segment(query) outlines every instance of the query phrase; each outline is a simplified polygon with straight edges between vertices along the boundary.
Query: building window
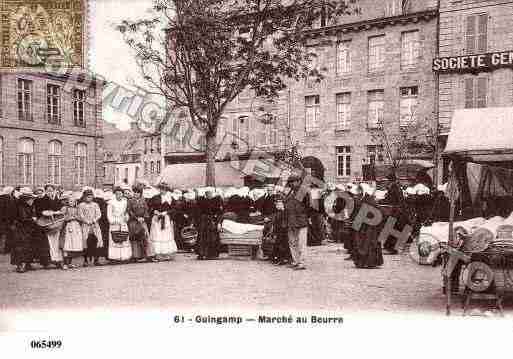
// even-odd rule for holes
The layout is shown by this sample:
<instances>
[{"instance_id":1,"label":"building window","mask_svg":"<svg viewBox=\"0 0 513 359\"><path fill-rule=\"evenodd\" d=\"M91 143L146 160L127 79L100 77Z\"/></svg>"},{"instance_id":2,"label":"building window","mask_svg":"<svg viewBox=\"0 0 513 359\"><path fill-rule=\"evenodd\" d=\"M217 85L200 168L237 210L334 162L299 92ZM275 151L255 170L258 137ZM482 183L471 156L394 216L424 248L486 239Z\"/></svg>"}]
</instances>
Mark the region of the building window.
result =
<instances>
[{"instance_id":1,"label":"building window","mask_svg":"<svg viewBox=\"0 0 513 359\"><path fill-rule=\"evenodd\" d=\"M271 145L275 145L277 144L278 136L278 126L277 121L278 120L274 119L271 124L267 125L268 135L268 144Z\"/></svg>"},{"instance_id":2,"label":"building window","mask_svg":"<svg viewBox=\"0 0 513 359\"><path fill-rule=\"evenodd\" d=\"M34 185L34 140L27 138L22 138L18 143L18 160L19 182L20 185Z\"/></svg>"},{"instance_id":3,"label":"building window","mask_svg":"<svg viewBox=\"0 0 513 359\"><path fill-rule=\"evenodd\" d=\"M419 31L411 31L407 32L403 32L401 35L401 68L404 69L415 68L418 64L420 54L420 50Z\"/></svg>"},{"instance_id":4,"label":"building window","mask_svg":"<svg viewBox=\"0 0 513 359\"><path fill-rule=\"evenodd\" d=\"M465 108L482 108L487 106L487 98L488 78L484 77L479 77L475 78L465 78Z\"/></svg>"},{"instance_id":5,"label":"building window","mask_svg":"<svg viewBox=\"0 0 513 359\"><path fill-rule=\"evenodd\" d=\"M321 50L314 47L310 47L307 49L309 56L309 62L308 66L309 70L308 76L309 76L307 80L316 80L315 76L320 73Z\"/></svg>"},{"instance_id":6,"label":"building window","mask_svg":"<svg viewBox=\"0 0 513 359\"><path fill-rule=\"evenodd\" d=\"M152 137L149 138L150 144L149 149L150 147L150 153L153 153L154 151L154 138Z\"/></svg>"},{"instance_id":7,"label":"building window","mask_svg":"<svg viewBox=\"0 0 513 359\"><path fill-rule=\"evenodd\" d=\"M367 148L367 156L369 163L374 165L377 162L381 163L384 161L383 150L383 145L368 145Z\"/></svg>"},{"instance_id":8,"label":"building window","mask_svg":"<svg viewBox=\"0 0 513 359\"><path fill-rule=\"evenodd\" d=\"M156 151L159 155L161 152L161 140L160 136L156 136L158 137L155 137L156 147Z\"/></svg>"},{"instance_id":9,"label":"building window","mask_svg":"<svg viewBox=\"0 0 513 359\"><path fill-rule=\"evenodd\" d=\"M249 142L249 117L247 116L240 116L238 117L233 119L233 133L238 137L237 140L240 141L240 140L245 141L247 145Z\"/></svg>"},{"instance_id":10,"label":"building window","mask_svg":"<svg viewBox=\"0 0 513 359\"><path fill-rule=\"evenodd\" d=\"M379 36L369 37L368 44L368 62L369 72L375 72L384 70L385 58L385 35L381 35Z\"/></svg>"},{"instance_id":11,"label":"building window","mask_svg":"<svg viewBox=\"0 0 513 359\"><path fill-rule=\"evenodd\" d=\"M156 173L159 174L161 173L161 163L162 162L158 161L156 163Z\"/></svg>"},{"instance_id":12,"label":"building window","mask_svg":"<svg viewBox=\"0 0 513 359\"><path fill-rule=\"evenodd\" d=\"M384 114L384 90L376 90L368 92L368 128L377 128L383 124Z\"/></svg>"},{"instance_id":13,"label":"building window","mask_svg":"<svg viewBox=\"0 0 513 359\"><path fill-rule=\"evenodd\" d=\"M319 129L320 107L320 95L315 95L313 96L305 96L305 107L306 111L305 118L305 129L307 133L315 132Z\"/></svg>"},{"instance_id":14,"label":"building window","mask_svg":"<svg viewBox=\"0 0 513 359\"><path fill-rule=\"evenodd\" d=\"M400 88L400 126L403 127L408 126L416 121L416 113L418 102L418 87L414 86L415 87L406 87Z\"/></svg>"},{"instance_id":15,"label":"building window","mask_svg":"<svg viewBox=\"0 0 513 359\"><path fill-rule=\"evenodd\" d=\"M47 117L48 123L53 124L60 124L60 87L55 85L47 84Z\"/></svg>"},{"instance_id":16,"label":"building window","mask_svg":"<svg viewBox=\"0 0 513 359\"><path fill-rule=\"evenodd\" d=\"M476 15L470 15L466 17L466 29L465 33L466 53L468 54L481 53L485 53L487 50L487 36L488 18L488 14L478 14Z\"/></svg>"},{"instance_id":17,"label":"building window","mask_svg":"<svg viewBox=\"0 0 513 359\"><path fill-rule=\"evenodd\" d=\"M4 163L3 158L4 158L3 154L4 152L3 147L4 149L4 144L3 137L0 137L0 184L3 184L3 173Z\"/></svg>"},{"instance_id":18,"label":"building window","mask_svg":"<svg viewBox=\"0 0 513 359\"><path fill-rule=\"evenodd\" d=\"M119 181L118 182L120 181L120 175L119 168L115 168L115 181Z\"/></svg>"},{"instance_id":19,"label":"building window","mask_svg":"<svg viewBox=\"0 0 513 359\"><path fill-rule=\"evenodd\" d=\"M151 161L150 166L150 173L153 175L155 172L155 165L154 161Z\"/></svg>"},{"instance_id":20,"label":"building window","mask_svg":"<svg viewBox=\"0 0 513 359\"><path fill-rule=\"evenodd\" d=\"M77 143L74 147L74 161L75 181L74 181L76 185L82 185L86 184L86 175L87 153L87 145L82 143Z\"/></svg>"},{"instance_id":21,"label":"building window","mask_svg":"<svg viewBox=\"0 0 513 359\"><path fill-rule=\"evenodd\" d=\"M32 85L33 85L32 81L23 79L18 79L18 116L20 120L32 121L31 102Z\"/></svg>"},{"instance_id":22,"label":"building window","mask_svg":"<svg viewBox=\"0 0 513 359\"><path fill-rule=\"evenodd\" d=\"M337 164L337 177L346 177L351 175L351 146L336 146Z\"/></svg>"},{"instance_id":23,"label":"building window","mask_svg":"<svg viewBox=\"0 0 513 359\"><path fill-rule=\"evenodd\" d=\"M49 142L48 157L48 183L59 185L62 183L61 179L62 157L62 143L58 141L54 140Z\"/></svg>"},{"instance_id":24,"label":"building window","mask_svg":"<svg viewBox=\"0 0 513 359\"><path fill-rule=\"evenodd\" d=\"M140 169L139 167L135 167L135 179L137 180L139 177L139 173Z\"/></svg>"},{"instance_id":25,"label":"building window","mask_svg":"<svg viewBox=\"0 0 513 359\"><path fill-rule=\"evenodd\" d=\"M148 174L148 162L145 161L144 164L144 171L143 169L144 176L147 176Z\"/></svg>"},{"instance_id":26,"label":"building window","mask_svg":"<svg viewBox=\"0 0 513 359\"><path fill-rule=\"evenodd\" d=\"M350 128L351 118L351 93L342 93L336 95L337 119L336 130L347 130Z\"/></svg>"},{"instance_id":27,"label":"building window","mask_svg":"<svg viewBox=\"0 0 513 359\"><path fill-rule=\"evenodd\" d=\"M129 170L130 169L126 168L124 170L124 182L127 183L128 183L129 175Z\"/></svg>"},{"instance_id":28,"label":"building window","mask_svg":"<svg viewBox=\"0 0 513 359\"><path fill-rule=\"evenodd\" d=\"M257 126L256 143L257 145L261 146L265 146L267 143L267 131L268 125L260 121L256 121Z\"/></svg>"},{"instance_id":29,"label":"building window","mask_svg":"<svg viewBox=\"0 0 513 359\"><path fill-rule=\"evenodd\" d=\"M86 93L84 90L74 89L73 94L73 100L74 118L74 122L75 126L84 127L85 127L85 116L84 118L85 102Z\"/></svg>"},{"instance_id":30,"label":"building window","mask_svg":"<svg viewBox=\"0 0 513 359\"><path fill-rule=\"evenodd\" d=\"M350 47L351 41L344 41L337 44L336 61L336 71L337 75L348 75L351 71L351 56Z\"/></svg>"}]
</instances>

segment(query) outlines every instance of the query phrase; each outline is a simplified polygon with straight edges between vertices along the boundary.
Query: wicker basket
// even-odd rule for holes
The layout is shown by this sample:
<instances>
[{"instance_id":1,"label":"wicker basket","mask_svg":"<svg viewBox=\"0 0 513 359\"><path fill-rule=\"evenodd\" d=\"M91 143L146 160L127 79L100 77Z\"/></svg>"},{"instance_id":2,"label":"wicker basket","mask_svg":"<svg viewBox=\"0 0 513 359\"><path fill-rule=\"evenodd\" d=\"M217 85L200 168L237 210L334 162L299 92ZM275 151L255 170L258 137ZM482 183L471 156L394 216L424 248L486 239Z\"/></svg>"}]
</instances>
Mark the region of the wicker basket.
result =
<instances>
[{"instance_id":1,"label":"wicker basket","mask_svg":"<svg viewBox=\"0 0 513 359\"><path fill-rule=\"evenodd\" d=\"M129 233L124 231L111 231L111 233L112 241L117 244L120 244L126 241L128 241L129 235Z\"/></svg>"},{"instance_id":2,"label":"wicker basket","mask_svg":"<svg viewBox=\"0 0 513 359\"><path fill-rule=\"evenodd\" d=\"M37 220L37 224L45 231L47 232L51 232L59 230L63 227L65 223L65 219L64 215L59 215L57 216L45 216L41 217Z\"/></svg>"},{"instance_id":3,"label":"wicker basket","mask_svg":"<svg viewBox=\"0 0 513 359\"><path fill-rule=\"evenodd\" d=\"M197 242L198 235L198 231L192 225L190 226L184 227L181 231L181 236L183 243L192 246Z\"/></svg>"}]
</instances>

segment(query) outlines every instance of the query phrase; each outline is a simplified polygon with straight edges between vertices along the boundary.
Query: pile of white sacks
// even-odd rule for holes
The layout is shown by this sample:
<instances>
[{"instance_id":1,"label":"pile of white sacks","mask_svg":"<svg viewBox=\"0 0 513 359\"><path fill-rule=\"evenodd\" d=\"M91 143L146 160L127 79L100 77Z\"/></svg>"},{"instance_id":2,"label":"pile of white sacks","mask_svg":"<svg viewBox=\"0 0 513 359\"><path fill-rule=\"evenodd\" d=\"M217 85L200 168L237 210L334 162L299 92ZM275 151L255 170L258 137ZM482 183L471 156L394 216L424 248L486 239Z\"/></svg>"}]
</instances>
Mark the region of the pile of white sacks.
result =
<instances>
[{"instance_id":1,"label":"pile of white sacks","mask_svg":"<svg viewBox=\"0 0 513 359\"><path fill-rule=\"evenodd\" d=\"M463 232L467 235L476 238L480 237L481 241L490 242L494 241L498 236L500 231L508 226L513 227L513 213L506 218L498 216L487 219L480 217L474 218L464 221L454 222L454 230ZM449 234L449 222L436 222L429 226L422 226L419 233L430 235L442 243L447 243ZM505 241L509 238L503 238Z\"/></svg>"}]
</instances>

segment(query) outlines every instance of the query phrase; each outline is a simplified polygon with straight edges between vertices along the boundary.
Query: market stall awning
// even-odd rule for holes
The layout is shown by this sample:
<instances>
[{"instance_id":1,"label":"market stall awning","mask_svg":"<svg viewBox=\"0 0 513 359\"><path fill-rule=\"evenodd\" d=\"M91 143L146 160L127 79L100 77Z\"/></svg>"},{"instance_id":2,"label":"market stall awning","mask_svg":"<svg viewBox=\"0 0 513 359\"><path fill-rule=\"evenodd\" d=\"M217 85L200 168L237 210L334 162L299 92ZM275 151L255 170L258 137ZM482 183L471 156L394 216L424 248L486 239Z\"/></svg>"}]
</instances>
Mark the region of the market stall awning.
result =
<instances>
[{"instance_id":1,"label":"market stall awning","mask_svg":"<svg viewBox=\"0 0 513 359\"><path fill-rule=\"evenodd\" d=\"M266 179L279 178L283 170L273 162L266 162L263 160L255 160L252 159L244 161L237 161L215 162L216 187L228 187L226 186L240 187L244 186L244 180L247 176L251 176L265 182ZM191 188L204 187L206 182L205 178L206 172L206 163L188 163L186 164L174 164L166 166L155 182L156 185L161 182L165 182L174 188L182 189Z\"/></svg>"},{"instance_id":2,"label":"market stall awning","mask_svg":"<svg viewBox=\"0 0 513 359\"><path fill-rule=\"evenodd\" d=\"M472 162L500 162L513 160L513 107L492 107L488 108L455 110L451 124L451 129L448 137L447 144L444 154L449 155L455 155Z\"/></svg>"},{"instance_id":3,"label":"market stall awning","mask_svg":"<svg viewBox=\"0 0 513 359\"><path fill-rule=\"evenodd\" d=\"M175 164L166 166L157 180L155 184L165 182L173 188L183 189L204 187L206 183L206 163L188 163L186 164ZM233 168L230 162L216 162L215 167L216 186L223 187L229 186L242 187L244 184L244 174L235 168Z\"/></svg>"}]
</instances>

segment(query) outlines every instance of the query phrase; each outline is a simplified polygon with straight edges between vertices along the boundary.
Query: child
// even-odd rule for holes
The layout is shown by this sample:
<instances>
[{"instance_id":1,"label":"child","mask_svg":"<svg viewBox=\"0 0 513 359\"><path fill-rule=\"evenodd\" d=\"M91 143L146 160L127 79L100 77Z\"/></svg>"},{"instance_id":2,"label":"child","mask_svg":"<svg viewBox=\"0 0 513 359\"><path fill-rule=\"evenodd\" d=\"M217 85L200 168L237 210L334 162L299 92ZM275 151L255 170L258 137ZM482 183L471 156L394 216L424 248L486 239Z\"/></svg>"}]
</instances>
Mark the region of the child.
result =
<instances>
[{"instance_id":1,"label":"child","mask_svg":"<svg viewBox=\"0 0 513 359\"><path fill-rule=\"evenodd\" d=\"M275 235L275 243L273 247L273 251L271 256L272 262L276 265L283 265L289 262L291 257L288 239L287 225L285 212L285 208L282 195L277 195L275 199L275 204L276 210L272 218L274 237Z\"/></svg>"},{"instance_id":2,"label":"child","mask_svg":"<svg viewBox=\"0 0 513 359\"><path fill-rule=\"evenodd\" d=\"M65 216L65 225L61 233L61 241L63 244L62 248L64 253L64 262L63 269L65 270L73 267L72 262L72 258L84 250L84 243L81 225L79 221L79 212L77 206L77 202L78 198L73 198L72 193L64 193L62 197L66 204L64 206L61 211Z\"/></svg>"},{"instance_id":3,"label":"child","mask_svg":"<svg viewBox=\"0 0 513 359\"><path fill-rule=\"evenodd\" d=\"M84 262L83 266L86 267L89 265L89 260L94 258L94 265L96 266L100 265L99 260L99 255L97 249L103 247L102 235L100 230L99 221L101 217L101 212L97 203L93 202L94 195L92 190L84 190L83 197L84 201L78 206L79 218L82 223L82 228L83 240L85 243Z\"/></svg>"}]
</instances>

